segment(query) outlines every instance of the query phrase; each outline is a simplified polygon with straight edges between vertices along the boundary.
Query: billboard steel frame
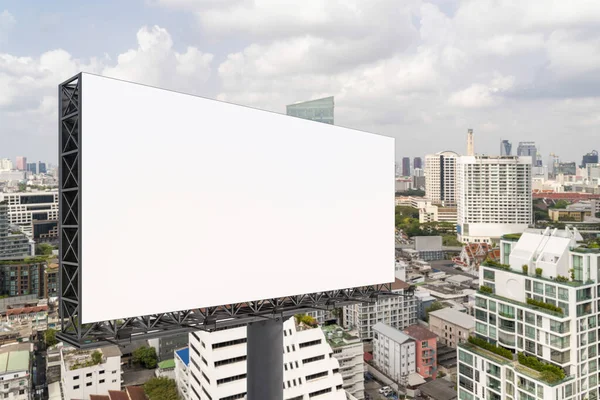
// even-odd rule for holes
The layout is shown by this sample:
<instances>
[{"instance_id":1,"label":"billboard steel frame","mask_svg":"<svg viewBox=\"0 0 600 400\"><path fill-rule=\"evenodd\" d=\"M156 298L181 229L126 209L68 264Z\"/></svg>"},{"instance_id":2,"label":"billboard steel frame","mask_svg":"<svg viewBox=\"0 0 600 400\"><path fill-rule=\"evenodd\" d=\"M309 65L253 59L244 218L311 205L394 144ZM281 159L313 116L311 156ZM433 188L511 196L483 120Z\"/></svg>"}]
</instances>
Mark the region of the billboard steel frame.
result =
<instances>
[{"instance_id":1,"label":"billboard steel frame","mask_svg":"<svg viewBox=\"0 0 600 400\"><path fill-rule=\"evenodd\" d=\"M82 122L82 74L80 73L59 85L59 161L59 261L60 265L59 282L59 310L61 330L58 334L59 339L78 348L89 348L112 344L126 344L133 340L153 338L201 330L211 331L223 328L243 325L268 318L284 318L300 312L318 309L332 309L351 304L374 301L381 296L396 296L391 291L391 283L315 293L219 306L149 315L85 324L81 324L82 248L81 228L81 167L82 151L81 144Z\"/></svg>"}]
</instances>

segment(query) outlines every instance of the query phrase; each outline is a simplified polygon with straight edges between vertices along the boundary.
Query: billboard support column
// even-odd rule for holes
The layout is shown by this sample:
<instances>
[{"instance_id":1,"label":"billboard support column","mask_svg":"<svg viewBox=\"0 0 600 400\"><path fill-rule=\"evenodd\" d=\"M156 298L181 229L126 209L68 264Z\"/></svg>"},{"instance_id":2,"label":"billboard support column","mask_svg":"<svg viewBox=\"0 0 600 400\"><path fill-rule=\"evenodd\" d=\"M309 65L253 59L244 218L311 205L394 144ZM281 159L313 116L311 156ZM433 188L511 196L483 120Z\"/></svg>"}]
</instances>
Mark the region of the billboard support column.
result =
<instances>
[{"instance_id":1,"label":"billboard support column","mask_svg":"<svg viewBox=\"0 0 600 400\"><path fill-rule=\"evenodd\" d=\"M249 323L247 327L247 400L283 400L283 319L278 317L256 322Z\"/></svg>"}]
</instances>

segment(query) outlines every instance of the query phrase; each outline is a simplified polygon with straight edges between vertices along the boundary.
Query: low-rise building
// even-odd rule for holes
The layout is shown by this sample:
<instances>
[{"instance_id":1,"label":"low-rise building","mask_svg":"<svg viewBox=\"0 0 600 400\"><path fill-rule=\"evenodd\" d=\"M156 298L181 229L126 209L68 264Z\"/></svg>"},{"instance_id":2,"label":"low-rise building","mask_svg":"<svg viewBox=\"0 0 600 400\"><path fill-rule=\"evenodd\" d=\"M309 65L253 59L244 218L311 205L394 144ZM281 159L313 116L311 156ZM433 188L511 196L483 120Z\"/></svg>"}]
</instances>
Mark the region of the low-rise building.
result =
<instances>
[{"instance_id":1,"label":"low-rise building","mask_svg":"<svg viewBox=\"0 0 600 400\"><path fill-rule=\"evenodd\" d=\"M446 308L431 312L430 311L429 318L430 330L439 337L440 342L451 347L457 348L458 343L465 343L468 339L470 335L475 329L475 319L469 315L451 308Z\"/></svg>"},{"instance_id":2,"label":"low-rise building","mask_svg":"<svg viewBox=\"0 0 600 400\"><path fill-rule=\"evenodd\" d=\"M390 378L398 382L404 381L408 376L416 371L416 360L415 362L416 347L415 340L405 333L397 329L383 323L377 323L374 327L373 356L373 360L379 369Z\"/></svg>"},{"instance_id":3,"label":"low-rise building","mask_svg":"<svg viewBox=\"0 0 600 400\"><path fill-rule=\"evenodd\" d=\"M358 400L364 399L364 372L363 359L364 355L363 344L358 336L344 330L339 325L331 324L332 325L321 326L327 340L333 351L333 355L339 362L340 366L339 370L343 379L343 389Z\"/></svg>"},{"instance_id":4,"label":"low-rise building","mask_svg":"<svg viewBox=\"0 0 600 400\"><path fill-rule=\"evenodd\" d=\"M4 398L15 400L30 400L31 375L30 354L33 351L33 345L28 343L22 344L12 344L0 347L0 395Z\"/></svg>"},{"instance_id":5,"label":"low-rise building","mask_svg":"<svg viewBox=\"0 0 600 400\"><path fill-rule=\"evenodd\" d=\"M420 325L412 325L405 329L404 333L408 335L415 340L415 358L416 372L424 378L426 379L430 378L435 379L437 375L437 336L432 332L426 328Z\"/></svg>"},{"instance_id":6,"label":"low-rise building","mask_svg":"<svg viewBox=\"0 0 600 400\"><path fill-rule=\"evenodd\" d=\"M117 391L121 389L121 352L118 346L108 346L93 350L82 350L69 347L61 347L61 382L62 390L65 399L86 399L93 395L107 395L110 390Z\"/></svg>"},{"instance_id":7,"label":"low-rise building","mask_svg":"<svg viewBox=\"0 0 600 400\"><path fill-rule=\"evenodd\" d=\"M548 210L549 216L552 221L567 221L580 222L584 221L586 216L588 217L592 216L592 211L587 211L562 209L550 208Z\"/></svg>"}]
</instances>

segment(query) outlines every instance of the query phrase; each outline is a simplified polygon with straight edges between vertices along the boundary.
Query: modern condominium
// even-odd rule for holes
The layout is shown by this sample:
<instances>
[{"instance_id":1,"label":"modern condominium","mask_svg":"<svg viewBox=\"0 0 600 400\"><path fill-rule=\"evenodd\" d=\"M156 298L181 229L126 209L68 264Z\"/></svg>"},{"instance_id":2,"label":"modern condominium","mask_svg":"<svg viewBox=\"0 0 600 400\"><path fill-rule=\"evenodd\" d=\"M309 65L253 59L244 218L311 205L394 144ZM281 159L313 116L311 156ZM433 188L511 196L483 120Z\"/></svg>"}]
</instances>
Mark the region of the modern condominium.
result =
<instances>
[{"instance_id":1,"label":"modern condominium","mask_svg":"<svg viewBox=\"0 0 600 400\"><path fill-rule=\"evenodd\" d=\"M600 296L600 250L581 244L581 235L575 230L556 231L549 228L544 231L529 230L521 235L510 235L501 240L501 263L483 264L479 270L480 291L476 295L476 322L475 335L466 343L458 344L458 383L459 399L515 400L520 399L560 400L565 399L598 399L599 308Z\"/></svg>"},{"instance_id":2,"label":"modern condominium","mask_svg":"<svg viewBox=\"0 0 600 400\"><path fill-rule=\"evenodd\" d=\"M532 222L532 169L530 157L506 156L463 156L457 160L457 229L458 239L464 242L489 243L496 241L505 234L523 232Z\"/></svg>"},{"instance_id":3,"label":"modern condominium","mask_svg":"<svg viewBox=\"0 0 600 400\"><path fill-rule=\"evenodd\" d=\"M334 96L325 98L302 102L286 106L286 115L293 116L334 125Z\"/></svg>"},{"instance_id":4,"label":"modern condominium","mask_svg":"<svg viewBox=\"0 0 600 400\"><path fill-rule=\"evenodd\" d=\"M426 197L435 204L454 205L456 202L456 163L459 156L456 152L444 151L438 153L425 156L425 177Z\"/></svg>"},{"instance_id":5,"label":"modern condominium","mask_svg":"<svg viewBox=\"0 0 600 400\"><path fill-rule=\"evenodd\" d=\"M189 399L194 400L233 400L246 398L246 386L247 328L244 326L210 332L201 331L190 334L190 362L189 366L190 376ZM328 343L325 334L321 329L308 327L303 324L297 324L293 317L283 323L284 336L283 340L284 346L284 398L290 400L313 399L346 400L346 393L343 388L343 378L340 372L341 364L334 356L334 352Z\"/></svg>"},{"instance_id":6,"label":"modern condominium","mask_svg":"<svg viewBox=\"0 0 600 400\"><path fill-rule=\"evenodd\" d=\"M357 331L361 339L373 339L374 335L373 328L379 321L391 327L401 330L417 322L417 300L412 293L408 291L410 285L398 279L396 279L392 286L392 291L399 296L380 298L375 303L360 303L345 307L345 314L344 323L346 327Z\"/></svg>"},{"instance_id":7,"label":"modern condominium","mask_svg":"<svg viewBox=\"0 0 600 400\"><path fill-rule=\"evenodd\" d=\"M41 191L39 192L13 193L8 193L0 194L0 201L5 201L8 206L8 215L10 224L17 225L29 236L39 240L54 238L58 235L57 224L59 208L58 207L58 191Z\"/></svg>"}]
</instances>

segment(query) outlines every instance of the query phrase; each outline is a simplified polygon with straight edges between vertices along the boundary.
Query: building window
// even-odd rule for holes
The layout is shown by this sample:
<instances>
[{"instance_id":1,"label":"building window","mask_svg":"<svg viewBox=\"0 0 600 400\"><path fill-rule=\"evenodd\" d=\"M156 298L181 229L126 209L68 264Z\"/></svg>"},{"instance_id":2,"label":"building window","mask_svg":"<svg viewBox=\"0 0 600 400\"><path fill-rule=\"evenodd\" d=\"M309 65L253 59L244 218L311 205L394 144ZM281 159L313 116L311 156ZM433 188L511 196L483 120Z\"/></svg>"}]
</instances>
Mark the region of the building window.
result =
<instances>
[{"instance_id":1,"label":"building window","mask_svg":"<svg viewBox=\"0 0 600 400\"><path fill-rule=\"evenodd\" d=\"M105 371L104 370L100 370L99 373L100 375L105 373Z\"/></svg>"},{"instance_id":2,"label":"building window","mask_svg":"<svg viewBox=\"0 0 600 400\"><path fill-rule=\"evenodd\" d=\"M103 379L98 381L100 382L98 383L102 384L105 383L105 380Z\"/></svg>"},{"instance_id":3,"label":"building window","mask_svg":"<svg viewBox=\"0 0 600 400\"><path fill-rule=\"evenodd\" d=\"M92 386L92 382L88 382L87 384L86 382L86 387Z\"/></svg>"},{"instance_id":4,"label":"building window","mask_svg":"<svg viewBox=\"0 0 600 400\"><path fill-rule=\"evenodd\" d=\"M75 376L74 375L73 380L79 380L79 376Z\"/></svg>"},{"instance_id":5,"label":"building window","mask_svg":"<svg viewBox=\"0 0 600 400\"><path fill-rule=\"evenodd\" d=\"M88 373L87 372L86 377L91 377L92 375L92 373Z\"/></svg>"},{"instance_id":6,"label":"building window","mask_svg":"<svg viewBox=\"0 0 600 400\"><path fill-rule=\"evenodd\" d=\"M75 390L79 389L80 386L78 385L76 385L72 388ZM7 385L8 386L7 384L5 387L5 389Z\"/></svg>"}]
</instances>

